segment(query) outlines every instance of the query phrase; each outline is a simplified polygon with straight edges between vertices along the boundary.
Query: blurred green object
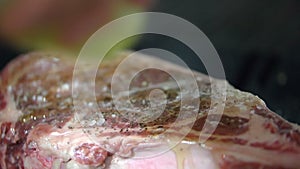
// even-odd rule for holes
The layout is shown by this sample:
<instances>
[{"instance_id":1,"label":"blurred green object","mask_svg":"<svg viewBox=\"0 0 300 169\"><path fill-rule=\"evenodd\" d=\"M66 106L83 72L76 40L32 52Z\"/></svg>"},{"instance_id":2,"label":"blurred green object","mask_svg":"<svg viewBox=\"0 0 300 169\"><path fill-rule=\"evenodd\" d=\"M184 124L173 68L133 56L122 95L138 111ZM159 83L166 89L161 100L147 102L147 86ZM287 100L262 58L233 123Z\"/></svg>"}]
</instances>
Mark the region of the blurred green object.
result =
<instances>
[{"instance_id":1,"label":"blurred green object","mask_svg":"<svg viewBox=\"0 0 300 169\"><path fill-rule=\"evenodd\" d=\"M27 50L47 50L70 54L77 56L85 41L96 31L106 24L113 20L128 14L144 11L148 5L148 3L137 3L137 1L129 0L124 0L116 2L110 1L86 1L82 0L66 1L62 2L58 0L46 1L22 0L14 0L12 1L1 1L0 22L0 31L1 39L4 39L5 41L18 49ZM137 38L129 38L116 45L112 50L122 50L130 48L137 42ZM99 44L103 43L109 39L109 36L116 34L118 30L123 28L118 28L108 32L106 39L99 39ZM129 24L130 29L138 29L142 28L142 18L141 21L134 24Z\"/></svg>"}]
</instances>

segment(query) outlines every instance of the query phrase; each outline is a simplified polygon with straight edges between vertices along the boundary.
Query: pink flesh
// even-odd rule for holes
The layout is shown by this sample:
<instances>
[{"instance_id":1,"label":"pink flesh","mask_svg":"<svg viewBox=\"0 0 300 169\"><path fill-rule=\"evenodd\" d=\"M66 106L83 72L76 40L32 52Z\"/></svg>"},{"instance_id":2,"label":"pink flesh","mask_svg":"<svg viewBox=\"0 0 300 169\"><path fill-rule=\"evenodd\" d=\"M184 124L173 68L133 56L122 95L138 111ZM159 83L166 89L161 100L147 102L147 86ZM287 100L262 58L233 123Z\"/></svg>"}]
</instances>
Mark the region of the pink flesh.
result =
<instances>
[{"instance_id":1,"label":"pink flesh","mask_svg":"<svg viewBox=\"0 0 300 169\"><path fill-rule=\"evenodd\" d=\"M200 144L199 135L206 120L213 124L218 115L214 114L208 116L208 112L215 107L210 107L209 80L206 76L195 72L200 91L207 94L200 98L200 110L192 130L173 148L172 139L180 136L179 129L171 129L168 135L163 135L165 130L169 128L176 118L171 113L177 110L176 104L178 100L172 94L173 90L178 90L172 85L174 81L165 74L154 70L147 71L133 82L133 89L136 90L132 97L136 100L136 104L143 110L141 104L144 96L152 86L160 87L173 86L172 90L167 90L170 94L170 104L166 111L157 119L151 122L142 124L131 123L112 107L109 85L114 70L120 61L116 61L103 65L104 69L98 72L96 82L96 95L101 112L96 110L90 105L91 95L87 94L82 98L85 104L80 107L83 120L77 122L72 105L71 90L71 82L73 66L73 61L66 58L44 56L39 53L33 53L19 58L7 66L1 74L0 97L0 168L6 169L23 168L27 169L52 168L98 168L105 164L107 169L154 169L158 168L171 169L236 169L243 168L254 169L258 168L267 169L295 169L300 168L300 133L299 126L286 121L268 109L262 100L248 93L241 92L228 85L224 113L216 129L206 142ZM125 79L139 67L151 64L163 66L181 76L185 76L185 70L169 63L142 55L135 59L135 63L130 63L126 71L121 75ZM77 81L84 95L84 90L90 87L84 78L90 74L88 68ZM148 88L143 88L142 81L151 82ZM213 79L212 85L225 82ZM183 120L181 128L189 124ZM149 154L158 154L150 158ZM168 151L162 151L171 146ZM224 102L220 99L219 105ZM121 97L119 101L123 101Z\"/></svg>"}]
</instances>

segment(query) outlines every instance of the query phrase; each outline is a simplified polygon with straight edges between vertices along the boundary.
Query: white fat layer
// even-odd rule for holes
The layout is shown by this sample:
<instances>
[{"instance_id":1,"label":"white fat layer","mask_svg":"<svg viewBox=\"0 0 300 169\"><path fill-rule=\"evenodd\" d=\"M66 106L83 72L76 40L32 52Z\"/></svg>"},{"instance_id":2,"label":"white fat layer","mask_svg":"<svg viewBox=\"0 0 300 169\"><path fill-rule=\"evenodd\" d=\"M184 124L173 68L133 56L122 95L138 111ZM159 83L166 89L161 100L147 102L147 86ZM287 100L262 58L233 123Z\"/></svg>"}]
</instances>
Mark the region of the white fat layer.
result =
<instances>
[{"instance_id":1,"label":"white fat layer","mask_svg":"<svg viewBox=\"0 0 300 169\"><path fill-rule=\"evenodd\" d=\"M62 161L68 161L69 159L73 159L64 165L66 169L78 165L80 169L83 167L74 160L75 149L79 146L85 143L90 144L95 144L104 149L115 154L116 156L130 157L132 152L127 150L129 150L134 147L138 146L139 143L145 142L145 138L136 136L120 136L118 133L114 135L110 136L94 137L86 132L82 128L78 128L68 129L65 124L65 127L61 129L53 128L48 131L43 132L47 127L47 129L52 126L42 126L42 125L34 128L30 133L27 140L35 142L38 146L39 150L39 155L45 157L54 157ZM100 128L92 128L88 130L91 133L95 133L99 132ZM114 129L104 129L104 128L100 130L107 132L114 132ZM53 165L58 166L55 162Z\"/></svg>"},{"instance_id":2,"label":"white fat layer","mask_svg":"<svg viewBox=\"0 0 300 169\"><path fill-rule=\"evenodd\" d=\"M161 140L145 140L145 138L134 136L126 136L126 137L117 135L110 137L107 141L107 137L91 137L80 128L67 129L67 127L60 129L54 128L49 132L43 134L37 126L28 138L35 141L39 148L39 155L46 157L55 157L52 168L62 168L66 169L71 168L86 168L95 167L82 165L78 163L74 160L74 153L76 148L84 143L96 144L107 150L108 149L115 151L115 153L112 158L111 164L108 166L112 169L116 168L121 169L136 169L141 168L145 169L150 167L154 169L157 168L172 169L176 168L181 169L218 169L215 161L209 150L196 144L179 143L176 147L171 147L170 144ZM133 147L133 156L121 156L125 154L119 151L126 151L126 144L131 144ZM24 166L29 169L32 164L37 165L37 161L28 159ZM114 150L115 145L119 146L118 150ZM105 132L113 132L108 129ZM69 161L63 164L62 161ZM95 128L95 131L89 131L92 132L97 132Z\"/></svg>"},{"instance_id":3,"label":"white fat layer","mask_svg":"<svg viewBox=\"0 0 300 169\"><path fill-rule=\"evenodd\" d=\"M216 161L209 150L200 146L198 145L200 144L196 144L189 146L188 150L190 150L184 154L186 154L184 161L184 169L219 169L219 167L215 164L217 164Z\"/></svg>"},{"instance_id":4,"label":"white fat layer","mask_svg":"<svg viewBox=\"0 0 300 169\"><path fill-rule=\"evenodd\" d=\"M6 107L1 111L0 112L0 121L11 122L17 122L19 118L22 114L23 113L19 110L17 110L16 105L12 96L10 93L10 88L8 88L8 93L5 98L5 99L7 103Z\"/></svg>"},{"instance_id":5,"label":"white fat layer","mask_svg":"<svg viewBox=\"0 0 300 169\"><path fill-rule=\"evenodd\" d=\"M147 168L156 169L162 169L160 168L169 169L220 169L216 166L216 162L212 155L210 151L202 147L197 144L188 144L180 143L174 148L162 153L157 153L157 155L149 157L148 151L145 151L145 158L141 158L141 151L137 158L136 156L131 158L127 158L127 159L114 156L111 163L109 169L149 169ZM158 149L154 149L154 151L158 151ZM167 145L164 146L168 147Z\"/></svg>"},{"instance_id":6,"label":"white fat layer","mask_svg":"<svg viewBox=\"0 0 300 169\"><path fill-rule=\"evenodd\" d=\"M29 157L25 157L24 160L24 168L27 169L34 169L41 168L45 168L45 166L43 166L37 158L33 158L28 156Z\"/></svg>"},{"instance_id":7,"label":"white fat layer","mask_svg":"<svg viewBox=\"0 0 300 169\"><path fill-rule=\"evenodd\" d=\"M58 159L54 161L53 164L53 165L51 169L103 169L100 167L98 167L86 165L82 165L73 160L72 160L68 162L62 162L62 161Z\"/></svg>"}]
</instances>

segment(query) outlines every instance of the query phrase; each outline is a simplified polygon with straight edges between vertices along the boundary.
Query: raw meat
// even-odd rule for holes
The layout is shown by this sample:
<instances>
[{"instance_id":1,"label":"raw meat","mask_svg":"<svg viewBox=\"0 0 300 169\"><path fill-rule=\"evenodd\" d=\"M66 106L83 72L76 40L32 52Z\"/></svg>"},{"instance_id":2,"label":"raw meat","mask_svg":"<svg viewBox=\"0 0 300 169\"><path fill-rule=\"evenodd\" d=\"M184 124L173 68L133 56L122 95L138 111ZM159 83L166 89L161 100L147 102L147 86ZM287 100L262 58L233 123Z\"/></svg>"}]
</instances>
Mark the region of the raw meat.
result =
<instances>
[{"instance_id":1,"label":"raw meat","mask_svg":"<svg viewBox=\"0 0 300 169\"><path fill-rule=\"evenodd\" d=\"M180 67L153 57L141 55L132 62L128 62L126 68L116 78L117 82L116 87L122 87L123 81L136 74L130 85L129 101L122 92L116 92L117 98L113 97L111 93L112 86L111 81L115 70L122 59L117 59L103 63L96 75L95 85L95 95L86 92L93 85L87 80L89 76L93 76L89 69L88 64L80 70L80 74L72 84L74 60L56 55L40 53L32 53L21 56L12 62L2 71L0 89L0 169L7 169L23 168L27 169L58 168L64 169L71 168L144 169L247 169L300 169L300 127L288 122L269 110L261 99L249 93L239 91L222 80L213 79L197 72L193 73L200 92L199 96L193 95L194 91L185 91L186 99L192 102L199 101L198 107L188 106L181 110L181 96L180 87L168 72L173 72L184 79L188 71ZM164 110L158 114L149 111L150 101L148 95L156 89L164 93L166 100ZM224 93L212 93L211 86L218 87L219 84L226 84L226 100L223 99ZM165 72L157 69L147 69L137 74L137 70L150 65L165 67ZM205 125L205 129L215 128L212 134L203 130ZM184 86L189 86L192 82L183 79ZM222 112L217 108L221 105L225 106ZM201 130L203 135L207 140L201 141ZM127 107L127 103L135 107ZM117 104L125 106L117 108ZM92 100L96 96L96 103ZM72 87L75 91L72 96ZM197 110L196 114L190 113Z\"/></svg>"}]
</instances>

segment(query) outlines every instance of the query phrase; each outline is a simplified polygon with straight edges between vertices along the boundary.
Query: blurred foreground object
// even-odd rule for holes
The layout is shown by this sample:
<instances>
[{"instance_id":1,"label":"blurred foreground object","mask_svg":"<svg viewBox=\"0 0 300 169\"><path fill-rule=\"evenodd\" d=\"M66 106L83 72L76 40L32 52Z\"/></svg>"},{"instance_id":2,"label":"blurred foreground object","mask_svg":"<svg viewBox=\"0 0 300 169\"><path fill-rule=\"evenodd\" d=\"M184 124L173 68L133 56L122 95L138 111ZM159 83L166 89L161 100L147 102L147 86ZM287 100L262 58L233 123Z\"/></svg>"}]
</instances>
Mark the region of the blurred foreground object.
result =
<instances>
[{"instance_id":1,"label":"blurred foreground object","mask_svg":"<svg viewBox=\"0 0 300 169\"><path fill-rule=\"evenodd\" d=\"M0 9L0 34L2 38L19 48L28 49L45 49L78 52L88 37L102 26L112 20L124 15L145 10L150 4L150 0L131 0L113 1L93 0L89 1L81 0L64 1L56 0L45 0L41 1L31 0L13 0L2 2ZM130 25L137 28L140 25Z\"/></svg>"}]
</instances>

